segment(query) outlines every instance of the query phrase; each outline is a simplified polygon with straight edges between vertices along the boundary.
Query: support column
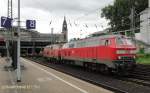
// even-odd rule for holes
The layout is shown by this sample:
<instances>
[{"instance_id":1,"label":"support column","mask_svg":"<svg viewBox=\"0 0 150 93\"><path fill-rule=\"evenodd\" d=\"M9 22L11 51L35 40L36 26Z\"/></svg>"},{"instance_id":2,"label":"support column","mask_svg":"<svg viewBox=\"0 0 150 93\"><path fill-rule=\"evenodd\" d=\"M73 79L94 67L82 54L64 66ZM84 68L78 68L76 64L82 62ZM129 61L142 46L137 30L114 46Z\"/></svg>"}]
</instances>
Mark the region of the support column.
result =
<instances>
[{"instance_id":1,"label":"support column","mask_svg":"<svg viewBox=\"0 0 150 93\"><path fill-rule=\"evenodd\" d=\"M148 2L148 6L150 9L150 0Z\"/></svg>"}]
</instances>

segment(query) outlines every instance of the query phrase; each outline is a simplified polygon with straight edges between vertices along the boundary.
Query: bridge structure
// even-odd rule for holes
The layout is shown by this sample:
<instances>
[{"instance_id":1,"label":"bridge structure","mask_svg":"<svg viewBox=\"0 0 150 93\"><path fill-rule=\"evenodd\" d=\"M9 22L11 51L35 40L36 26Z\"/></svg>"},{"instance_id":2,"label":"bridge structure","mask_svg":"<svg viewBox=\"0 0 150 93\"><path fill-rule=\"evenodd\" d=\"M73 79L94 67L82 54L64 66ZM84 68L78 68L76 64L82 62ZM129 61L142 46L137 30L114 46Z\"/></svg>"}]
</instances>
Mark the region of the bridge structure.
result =
<instances>
[{"instance_id":1,"label":"bridge structure","mask_svg":"<svg viewBox=\"0 0 150 93\"><path fill-rule=\"evenodd\" d=\"M22 27L21 32L21 54L27 54L38 53L47 45L59 43L65 43L66 41L64 37L64 34L63 33L57 34L50 33L48 34L41 33L34 30L30 30L24 29ZM17 28L14 28L10 30L2 28L0 28L0 42L1 40L0 47L0 52L4 54L5 56L6 52L6 40L10 41L9 42L9 46L13 45L12 44L12 43L16 43L17 39ZM9 47L9 50L13 50L14 49L10 49L14 47Z\"/></svg>"}]
</instances>

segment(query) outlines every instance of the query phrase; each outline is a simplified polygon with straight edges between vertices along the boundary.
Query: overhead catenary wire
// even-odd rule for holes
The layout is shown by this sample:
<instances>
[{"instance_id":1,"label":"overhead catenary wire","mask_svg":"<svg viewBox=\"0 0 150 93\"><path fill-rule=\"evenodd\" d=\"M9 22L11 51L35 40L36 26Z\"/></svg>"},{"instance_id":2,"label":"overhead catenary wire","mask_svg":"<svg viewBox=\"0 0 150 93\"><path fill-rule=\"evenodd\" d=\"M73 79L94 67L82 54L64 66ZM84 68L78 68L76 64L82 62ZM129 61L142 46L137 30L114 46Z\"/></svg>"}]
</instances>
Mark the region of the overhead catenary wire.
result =
<instances>
[{"instance_id":1,"label":"overhead catenary wire","mask_svg":"<svg viewBox=\"0 0 150 93\"><path fill-rule=\"evenodd\" d=\"M82 18L91 14L93 14L94 11L94 14L96 10L97 11L101 9L103 7L97 8L84 14L85 15L74 20L74 24L76 20ZM42 5L39 0L37 0L34 2L38 4L38 5L46 7L43 3ZM73 23L71 22L69 22L69 24L72 28ZM78 26L76 23L75 26ZM48 6L47 9L49 8ZM69 19L69 21L70 21L70 20Z\"/></svg>"},{"instance_id":2,"label":"overhead catenary wire","mask_svg":"<svg viewBox=\"0 0 150 93\"><path fill-rule=\"evenodd\" d=\"M89 28L93 28L94 26L96 29L97 31L99 28L103 28L105 23L99 23L98 21L94 23L90 23L89 21L89 23L79 20L73 20L75 19L71 20L71 18L69 23L71 24L68 24L68 26L74 28L72 27L77 27L75 28L80 27L84 27L82 28L87 29L87 26ZM41 22L47 22L49 26L53 27L51 26L54 26L52 24L55 24L54 21L55 23L54 18L50 18L48 23L47 20L42 20L38 19L40 20L36 19L36 21ZM84 16L85 18L90 15L98 11L98 13L100 13L100 9L103 7L95 9L93 9L93 10L86 13L84 13ZM43 6L48 9L49 9L49 6L45 6L44 3L41 3L40 0L35 0L34 2L36 5ZM97 27L96 28L95 26L96 23ZM86 24L86 26L83 25ZM52 9L51 12L53 11ZM78 21L80 22L75 22ZM52 20L52 23L51 22Z\"/></svg>"}]
</instances>

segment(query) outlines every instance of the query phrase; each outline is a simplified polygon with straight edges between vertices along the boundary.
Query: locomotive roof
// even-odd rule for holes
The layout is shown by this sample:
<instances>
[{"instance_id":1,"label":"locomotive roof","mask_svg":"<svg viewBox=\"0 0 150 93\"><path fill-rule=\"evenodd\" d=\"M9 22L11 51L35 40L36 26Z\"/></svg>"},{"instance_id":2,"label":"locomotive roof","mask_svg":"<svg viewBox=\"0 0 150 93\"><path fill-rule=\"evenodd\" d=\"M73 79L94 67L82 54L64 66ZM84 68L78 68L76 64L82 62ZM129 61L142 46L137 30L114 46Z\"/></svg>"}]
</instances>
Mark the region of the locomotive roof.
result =
<instances>
[{"instance_id":1,"label":"locomotive roof","mask_svg":"<svg viewBox=\"0 0 150 93\"><path fill-rule=\"evenodd\" d=\"M68 47L68 44L76 43L84 41L82 42L86 41L85 42L89 40L103 39L111 38L120 37L124 35L103 35L105 36L92 37L82 39L68 42L69 43L59 44L55 44L46 46L46 48L54 47L55 48L61 45L65 48L66 47Z\"/></svg>"},{"instance_id":2,"label":"locomotive roof","mask_svg":"<svg viewBox=\"0 0 150 93\"><path fill-rule=\"evenodd\" d=\"M109 38L120 37L124 35L102 35L104 36L92 37L86 38L73 41L68 42L70 43L73 42L77 42L86 40L99 38L104 39L102 38L106 39L104 38Z\"/></svg>"}]
</instances>

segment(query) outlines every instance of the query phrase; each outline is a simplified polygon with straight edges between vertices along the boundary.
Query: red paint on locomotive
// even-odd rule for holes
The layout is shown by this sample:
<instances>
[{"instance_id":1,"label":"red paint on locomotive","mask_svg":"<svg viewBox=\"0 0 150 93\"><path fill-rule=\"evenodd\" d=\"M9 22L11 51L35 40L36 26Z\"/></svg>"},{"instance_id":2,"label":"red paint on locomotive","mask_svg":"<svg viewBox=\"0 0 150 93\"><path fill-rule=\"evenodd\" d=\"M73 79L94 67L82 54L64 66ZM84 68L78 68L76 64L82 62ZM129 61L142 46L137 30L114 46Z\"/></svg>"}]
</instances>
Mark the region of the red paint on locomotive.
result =
<instances>
[{"instance_id":1,"label":"red paint on locomotive","mask_svg":"<svg viewBox=\"0 0 150 93\"><path fill-rule=\"evenodd\" d=\"M136 48L133 43L124 36L118 35L105 35L107 36L96 37L84 39L82 40L74 41L67 43L62 46L62 44L52 45L45 47L43 52L43 56L51 58L56 58L60 60L70 60L79 61L83 67L84 62L86 62L98 64L103 64L107 66L109 68L115 69L119 67L131 65L131 67L135 65Z\"/></svg>"}]
</instances>

